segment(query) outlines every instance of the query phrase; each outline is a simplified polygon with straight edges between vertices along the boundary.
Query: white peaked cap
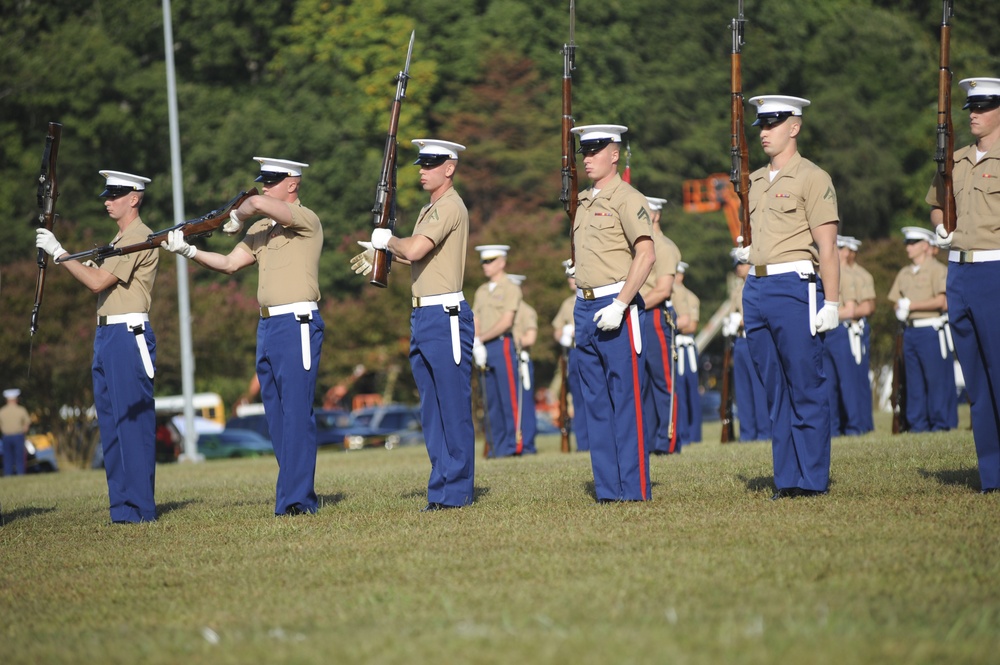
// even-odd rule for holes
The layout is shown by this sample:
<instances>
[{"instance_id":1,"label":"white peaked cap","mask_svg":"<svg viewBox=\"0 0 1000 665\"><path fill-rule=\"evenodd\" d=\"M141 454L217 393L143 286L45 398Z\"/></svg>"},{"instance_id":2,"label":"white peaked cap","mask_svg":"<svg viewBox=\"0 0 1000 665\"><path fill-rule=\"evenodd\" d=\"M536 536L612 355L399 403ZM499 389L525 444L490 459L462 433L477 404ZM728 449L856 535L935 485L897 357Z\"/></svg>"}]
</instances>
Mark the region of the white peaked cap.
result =
<instances>
[{"instance_id":1,"label":"white peaked cap","mask_svg":"<svg viewBox=\"0 0 1000 665\"><path fill-rule=\"evenodd\" d=\"M758 120L752 124L757 125L760 119L774 118L792 116L802 116L803 109L811 104L809 100L793 96L773 95L763 95L750 98L748 101L755 106Z\"/></svg>"},{"instance_id":2,"label":"white peaked cap","mask_svg":"<svg viewBox=\"0 0 1000 665\"><path fill-rule=\"evenodd\" d=\"M466 147L458 143L448 141L433 139L414 139L411 142L418 147L420 156L443 156L449 159L458 159L458 153L464 151Z\"/></svg>"},{"instance_id":3,"label":"white peaked cap","mask_svg":"<svg viewBox=\"0 0 1000 665\"><path fill-rule=\"evenodd\" d=\"M151 179L141 176L117 171L107 170L103 170L98 173L106 178L106 187L126 188L139 191L144 190L146 184L151 182Z\"/></svg>"},{"instance_id":4,"label":"white peaked cap","mask_svg":"<svg viewBox=\"0 0 1000 665\"><path fill-rule=\"evenodd\" d=\"M592 142L611 142L620 143L622 134L627 132L628 127L621 125L601 124L599 125L586 125L573 128L571 131L580 136L581 144Z\"/></svg>"},{"instance_id":5,"label":"white peaked cap","mask_svg":"<svg viewBox=\"0 0 1000 665\"><path fill-rule=\"evenodd\" d=\"M931 244L936 245L935 233L928 228L908 226L901 229L905 239L909 240L926 241Z\"/></svg>"},{"instance_id":6,"label":"white peaked cap","mask_svg":"<svg viewBox=\"0 0 1000 665\"><path fill-rule=\"evenodd\" d=\"M5 399L13 399L19 397L21 393L20 389L14 388L4 390L2 394Z\"/></svg>"},{"instance_id":7,"label":"white peaked cap","mask_svg":"<svg viewBox=\"0 0 1000 665\"><path fill-rule=\"evenodd\" d=\"M969 108L972 104L981 103L988 103L1000 101L1000 79L994 78L970 78L961 80L959 84L967 93L967 99L963 108Z\"/></svg>"},{"instance_id":8,"label":"white peaked cap","mask_svg":"<svg viewBox=\"0 0 1000 665\"><path fill-rule=\"evenodd\" d=\"M480 255L481 260L496 258L501 257L506 257L511 246L505 245L481 245L474 248Z\"/></svg>"},{"instance_id":9,"label":"white peaked cap","mask_svg":"<svg viewBox=\"0 0 1000 665\"><path fill-rule=\"evenodd\" d=\"M284 174L290 176L301 176L303 169L309 166L308 164L290 160L256 156L252 158L259 163L261 172Z\"/></svg>"},{"instance_id":10,"label":"white peaked cap","mask_svg":"<svg viewBox=\"0 0 1000 665\"><path fill-rule=\"evenodd\" d=\"M521 286L526 279L526 275L512 274L508 274L507 276L511 282L512 282L516 285Z\"/></svg>"},{"instance_id":11,"label":"white peaked cap","mask_svg":"<svg viewBox=\"0 0 1000 665\"><path fill-rule=\"evenodd\" d=\"M663 206L667 203L667 199L646 196L646 199L651 210L656 211L662 210Z\"/></svg>"}]
</instances>

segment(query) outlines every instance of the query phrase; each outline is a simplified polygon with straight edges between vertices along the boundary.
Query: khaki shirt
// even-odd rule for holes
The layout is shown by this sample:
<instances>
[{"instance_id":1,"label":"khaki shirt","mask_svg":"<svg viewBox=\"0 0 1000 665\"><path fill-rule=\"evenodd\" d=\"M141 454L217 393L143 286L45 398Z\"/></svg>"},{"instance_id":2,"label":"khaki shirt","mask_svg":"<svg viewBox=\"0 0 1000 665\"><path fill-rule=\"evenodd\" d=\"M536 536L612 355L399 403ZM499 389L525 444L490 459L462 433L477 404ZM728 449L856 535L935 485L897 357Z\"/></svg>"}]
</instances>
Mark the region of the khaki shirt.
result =
<instances>
[{"instance_id":1,"label":"khaki shirt","mask_svg":"<svg viewBox=\"0 0 1000 665\"><path fill-rule=\"evenodd\" d=\"M928 258L921 266L912 265L904 267L897 275L890 289L888 296L889 300L895 302L904 297L914 301L929 299L946 292L947 269L944 264L934 258ZM924 311L910 312L909 320L939 316L942 312Z\"/></svg>"},{"instance_id":2,"label":"khaki shirt","mask_svg":"<svg viewBox=\"0 0 1000 665\"><path fill-rule=\"evenodd\" d=\"M786 165L776 175L773 181L769 180L769 167L765 166L752 173L749 200L752 241L750 247L750 263L760 265L809 260L818 266L818 251L810 231L826 223L839 222L836 194L829 175L810 161L795 153Z\"/></svg>"},{"instance_id":3,"label":"khaki shirt","mask_svg":"<svg viewBox=\"0 0 1000 665\"><path fill-rule=\"evenodd\" d=\"M286 228L270 219L258 220L249 228L245 237L237 246L251 254L259 265L258 303L262 308L300 302L317 302L320 298L318 279L319 260L323 244L323 228L317 215L297 201L286 204L290 210L293 222Z\"/></svg>"},{"instance_id":4,"label":"khaki shirt","mask_svg":"<svg viewBox=\"0 0 1000 665\"><path fill-rule=\"evenodd\" d=\"M852 267L856 277L858 286L858 303L870 300L875 300L877 296L876 293L874 279L870 272L869 272L858 264L856 262Z\"/></svg>"},{"instance_id":5,"label":"khaki shirt","mask_svg":"<svg viewBox=\"0 0 1000 665\"><path fill-rule=\"evenodd\" d=\"M745 284L745 279L739 277L738 275L731 273L728 278L729 296L730 303L733 311L739 313L742 317L743 309L742 297Z\"/></svg>"},{"instance_id":6,"label":"khaki shirt","mask_svg":"<svg viewBox=\"0 0 1000 665\"><path fill-rule=\"evenodd\" d=\"M854 267L842 262L840 268L840 302L843 303L851 302L860 303L859 290L859 274L855 271Z\"/></svg>"},{"instance_id":7,"label":"khaki shirt","mask_svg":"<svg viewBox=\"0 0 1000 665\"><path fill-rule=\"evenodd\" d=\"M592 188L579 193L573 236L576 271L575 275L578 288L597 288L625 280L633 259L635 242L644 237L652 238L653 232L648 204L644 195L615 175L611 182L594 196Z\"/></svg>"},{"instance_id":8,"label":"khaki shirt","mask_svg":"<svg viewBox=\"0 0 1000 665\"><path fill-rule=\"evenodd\" d=\"M676 244L661 232L654 230L652 236L654 243L654 249L656 261L645 282L640 289L640 294L644 299L653 289L657 281L664 276L676 276L676 268L681 259L681 253ZM668 294L667 299L673 296Z\"/></svg>"},{"instance_id":9,"label":"khaki shirt","mask_svg":"<svg viewBox=\"0 0 1000 665\"><path fill-rule=\"evenodd\" d=\"M6 436L11 435L24 434L28 431L30 424L30 417L26 409L19 404L5 404L0 410L0 435Z\"/></svg>"},{"instance_id":10,"label":"khaki shirt","mask_svg":"<svg viewBox=\"0 0 1000 665\"><path fill-rule=\"evenodd\" d=\"M411 269L411 296L422 297L462 291L466 261L469 229L469 220L467 208L458 193L451 187L435 202L424 207L419 214L413 233L425 236L434 243L434 248L420 260L413 263Z\"/></svg>"},{"instance_id":11,"label":"khaki shirt","mask_svg":"<svg viewBox=\"0 0 1000 665\"><path fill-rule=\"evenodd\" d=\"M560 333L566 325L575 325L574 312L577 295L571 295L562 302L558 311L552 322L553 329Z\"/></svg>"},{"instance_id":12,"label":"khaki shirt","mask_svg":"<svg viewBox=\"0 0 1000 665\"><path fill-rule=\"evenodd\" d=\"M522 300L522 292L520 287L509 280L505 278L494 282L488 282L480 286L477 290L474 297L473 312L478 324L477 329L481 332L487 330L497 323L505 312L512 312L516 313ZM491 284L495 284L494 289L490 289ZM508 329L505 333L512 330Z\"/></svg>"},{"instance_id":13,"label":"khaki shirt","mask_svg":"<svg viewBox=\"0 0 1000 665\"><path fill-rule=\"evenodd\" d=\"M135 313L149 313L151 305L151 297L158 267L159 249L151 249L125 255L109 257L103 261L100 268L117 277L117 283L98 294L97 305L97 315L102 316ZM138 216L112 241L112 245L128 246L146 241L152 232Z\"/></svg>"},{"instance_id":14,"label":"khaki shirt","mask_svg":"<svg viewBox=\"0 0 1000 665\"><path fill-rule=\"evenodd\" d=\"M678 318L684 315L688 315L695 324L700 320L700 299L682 284L674 282L674 292L671 301Z\"/></svg>"},{"instance_id":15,"label":"khaki shirt","mask_svg":"<svg viewBox=\"0 0 1000 665\"><path fill-rule=\"evenodd\" d=\"M513 336L518 346L521 347L523 338L528 331L538 329L538 318L537 311L531 306L522 300L519 305L515 313L513 328Z\"/></svg>"},{"instance_id":16,"label":"khaki shirt","mask_svg":"<svg viewBox=\"0 0 1000 665\"><path fill-rule=\"evenodd\" d=\"M976 155L975 146L971 145L955 152L953 178L957 217L952 249L965 251L1000 250L1000 141L997 141L978 163L974 162ZM944 208L944 196L939 174L934 179L925 201L932 206Z\"/></svg>"}]
</instances>

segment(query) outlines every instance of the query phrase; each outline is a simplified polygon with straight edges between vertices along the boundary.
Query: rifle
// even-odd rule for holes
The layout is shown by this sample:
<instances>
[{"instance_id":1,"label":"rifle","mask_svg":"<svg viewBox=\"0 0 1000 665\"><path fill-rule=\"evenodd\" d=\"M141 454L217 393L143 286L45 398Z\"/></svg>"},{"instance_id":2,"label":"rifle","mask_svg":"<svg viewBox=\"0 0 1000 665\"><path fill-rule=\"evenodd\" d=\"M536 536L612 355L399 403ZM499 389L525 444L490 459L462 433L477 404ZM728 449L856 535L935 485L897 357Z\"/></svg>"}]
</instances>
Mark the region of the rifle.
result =
<instances>
[{"instance_id":1,"label":"rifle","mask_svg":"<svg viewBox=\"0 0 1000 665\"><path fill-rule=\"evenodd\" d=\"M37 191L37 203L39 211L37 221L40 227L51 231L56 217L55 206L58 195L58 185L56 168L62 125L55 122L49 122L45 145L42 158ZM36 282L35 297L30 320L30 333L32 337L37 332L39 311L42 303L48 256L44 250L38 248L37 257L38 272Z\"/></svg>"},{"instance_id":2,"label":"rifle","mask_svg":"<svg viewBox=\"0 0 1000 665\"><path fill-rule=\"evenodd\" d=\"M732 43L731 62L731 85L732 89L731 110L731 165L730 179L740 200L740 234L742 238L742 246L748 246L752 243L749 213L749 150L744 133L744 98L742 90L741 57L741 49L744 44L744 25L746 21L743 12L743 0L738 0L738 17L731 20Z\"/></svg>"},{"instance_id":3,"label":"rifle","mask_svg":"<svg viewBox=\"0 0 1000 665\"><path fill-rule=\"evenodd\" d=\"M892 434L898 434L909 430L909 424L906 419L906 396L905 363L903 351L904 341L905 323L900 323L896 332L893 360L893 375L892 382L891 403L893 416L892 421Z\"/></svg>"},{"instance_id":4,"label":"rifle","mask_svg":"<svg viewBox=\"0 0 1000 665\"><path fill-rule=\"evenodd\" d=\"M559 409L560 449L562 453L570 453L569 430L568 397L568 359L569 349L563 346L559 361L560 379L561 379L559 395Z\"/></svg>"},{"instance_id":5,"label":"rifle","mask_svg":"<svg viewBox=\"0 0 1000 665\"><path fill-rule=\"evenodd\" d=\"M487 391L485 383L485 375L487 368L477 368L477 372L478 382L480 390L481 406L483 412L482 423L482 428L484 437L483 458L489 458L492 450L491 435L492 437L489 418L487 400Z\"/></svg>"},{"instance_id":6,"label":"rifle","mask_svg":"<svg viewBox=\"0 0 1000 665\"><path fill-rule=\"evenodd\" d=\"M570 23L569 42L563 45L561 52L564 57L564 69L562 85L562 113L561 136L563 149L562 162L562 187L560 200L563 204L569 218L570 224L571 265L575 267L574 234L573 230L578 202L578 181L575 152L575 141L572 131L574 124L572 113L572 73L575 68L575 1L570 0Z\"/></svg>"},{"instance_id":7,"label":"rifle","mask_svg":"<svg viewBox=\"0 0 1000 665\"><path fill-rule=\"evenodd\" d=\"M396 204L397 134L401 103L405 96L415 34L413 30L409 43L404 69L397 74L394 81L397 87L395 97L392 105L389 129L384 150L380 179L377 185L375 203L372 210L374 227L393 229L395 225ZM370 284L383 288L387 287L392 256L385 250L375 249Z\"/></svg>"},{"instance_id":8,"label":"rifle","mask_svg":"<svg viewBox=\"0 0 1000 665\"><path fill-rule=\"evenodd\" d=\"M938 164L938 172L942 185L944 200L942 208L944 231L949 234L955 230L957 218L953 181L954 151L954 131L951 112L951 93L952 73L950 69L950 29L949 20L953 14L953 0L943 0L943 15L940 33L940 50L937 122L937 145L934 159Z\"/></svg>"},{"instance_id":9,"label":"rifle","mask_svg":"<svg viewBox=\"0 0 1000 665\"><path fill-rule=\"evenodd\" d=\"M733 352L735 337L727 336L724 341L724 351L722 371L720 412L720 418L722 426L721 440L723 444L735 441L734 418L733 375L734 371L733 362Z\"/></svg>"},{"instance_id":10,"label":"rifle","mask_svg":"<svg viewBox=\"0 0 1000 665\"><path fill-rule=\"evenodd\" d=\"M160 248L161 243L166 241L169 231L181 230L185 239L208 237L230 219L230 213L237 208L247 199L258 194L256 187L242 192L221 207L202 216L150 234L145 241L122 247L116 247L113 243L61 257L57 263L73 260L87 260L102 261L110 257L130 254L135 252Z\"/></svg>"}]
</instances>

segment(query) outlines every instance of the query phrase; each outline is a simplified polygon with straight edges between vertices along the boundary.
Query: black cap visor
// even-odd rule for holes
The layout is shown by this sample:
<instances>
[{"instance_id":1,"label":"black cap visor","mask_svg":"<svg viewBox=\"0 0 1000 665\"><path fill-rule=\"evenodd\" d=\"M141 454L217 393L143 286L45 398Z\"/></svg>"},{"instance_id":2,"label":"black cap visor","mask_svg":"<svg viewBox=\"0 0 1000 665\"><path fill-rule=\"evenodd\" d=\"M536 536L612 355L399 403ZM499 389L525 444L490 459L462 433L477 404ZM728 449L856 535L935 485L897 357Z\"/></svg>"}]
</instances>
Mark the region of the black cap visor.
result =
<instances>
[{"instance_id":1,"label":"black cap visor","mask_svg":"<svg viewBox=\"0 0 1000 665\"><path fill-rule=\"evenodd\" d=\"M760 126L767 128L775 126L780 124L790 117L794 115L791 111L783 111L781 112L775 112L758 114L756 119L752 126Z\"/></svg>"},{"instance_id":2,"label":"black cap visor","mask_svg":"<svg viewBox=\"0 0 1000 665\"><path fill-rule=\"evenodd\" d=\"M273 185L278 183L290 176L290 174L270 171L263 171L255 178L255 182L261 182L266 185Z\"/></svg>"},{"instance_id":3,"label":"black cap visor","mask_svg":"<svg viewBox=\"0 0 1000 665\"><path fill-rule=\"evenodd\" d=\"M106 186L105 190L98 196L101 198L106 198L115 199L139 190L132 187L119 185Z\"/></svg>"},{"instance_id":4,"label":"black cap visor","mask_svg":"<svg viewBox=\"0 0 1000 665\"><path fill-rule=\"evenodd\" d=\"M419 154L417 158L413 163L413 165L420 165L418 166L433 168L438 166L449 160L451 156L444 154Z\"/></svg>"},{"instance_id":5,"label":"black cap visor","mask_svg":"<svg viewBox=\"0 0 1000 665\"><path fill-rule=\"evenodd\" d=\"M600 138L602 139L581 140L581 144L577 152L584 155L595 154L614 142L614 140L610 138Z\"/></svg>"},{"instance_id":6,"label":"black cap visor","mask_svg":"<svg viewBox=\"0 0 1000 665\"><path fill-rule=\"evenodd\" d=\"M968 97L962 109L970 109L974 111L987 111L1000 106L1000 96L994 95L980 95Z\"/></svg>"}]
</instances>

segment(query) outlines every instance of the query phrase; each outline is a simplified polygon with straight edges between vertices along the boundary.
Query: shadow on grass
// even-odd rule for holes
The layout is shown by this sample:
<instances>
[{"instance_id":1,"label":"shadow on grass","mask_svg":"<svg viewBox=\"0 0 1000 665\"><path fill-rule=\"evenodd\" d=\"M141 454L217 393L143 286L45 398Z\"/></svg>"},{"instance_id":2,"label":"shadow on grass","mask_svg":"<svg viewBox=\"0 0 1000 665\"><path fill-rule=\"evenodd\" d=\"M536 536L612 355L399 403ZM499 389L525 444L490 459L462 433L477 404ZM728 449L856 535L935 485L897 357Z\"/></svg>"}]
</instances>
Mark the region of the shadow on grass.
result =
<instances>
[{"instance_id":1,"label":"shadow on grass","mask_svg":"<svg viewBox=\"0 0 1000 665\"><path fill-rule=\"evenodd\" d=\"M324 494L318 495L318 507L321 509L325 507L333 507L347 499L345 493L336 493L334 494Z\"/></svg>"},{"instance_id":2,"label":"shadow on grass","mask_svg":"<svg viewBox=\"0 0 1000 665\"><path fill-rule=\"evenodd\" d=\"M36 507L28 507L18 508L13 510L0 512L0 526L7 524L19 519L24 519L51 512L56 510L55 506L46 508Z\"/></svg>"},{"instance_id":3,"label":"shadow on grass","mask_svg":"<svg viewBox=\"0 0 1000 665\"><path fill-rule=\"evenodd\" d=\"M186 499L179 501L173 501L157 504L157 516L160 517L176 510L182 509L192 504L203 502L199 499Z\"/></svg>"},{"instance_id":4,"label":"shadow on grass","mask_svg":"<svg viewBox=\"0 0 1000 665\"><path fill-rule=\"evenodd\" d=\"M408 491L401 494L401 498L405 499L426 498L427 494L426 488L421 488ZM473 504L489 494L491 488L480 486L475 486L473 492Z\"/></svg>"},{"instance_id":5,"label":"shadow on grass","mask_svg":"<svg viewBox=\"0 0 1000 665\"><path fill-rule=\"evenodd\" d=\"M933 479L942 485L967 487L974 491L980 491L980 480L978 470L973 468L953 469L936 470L932 471L922 468L917 471L924 479Z\"/></svg>"},{"instance_id":6,"label":"shadow on grass","mask_svg":"<svg viewBox=\"0 0 1000 665\"><path fill-rule=\"evenodd\" d=\"M773 475L765 476L760 476L749 478L741 474L736 476L746 487L749 492L759 493L760 492L771 492L775 488Z\"/></svg>"}]
</instances>

